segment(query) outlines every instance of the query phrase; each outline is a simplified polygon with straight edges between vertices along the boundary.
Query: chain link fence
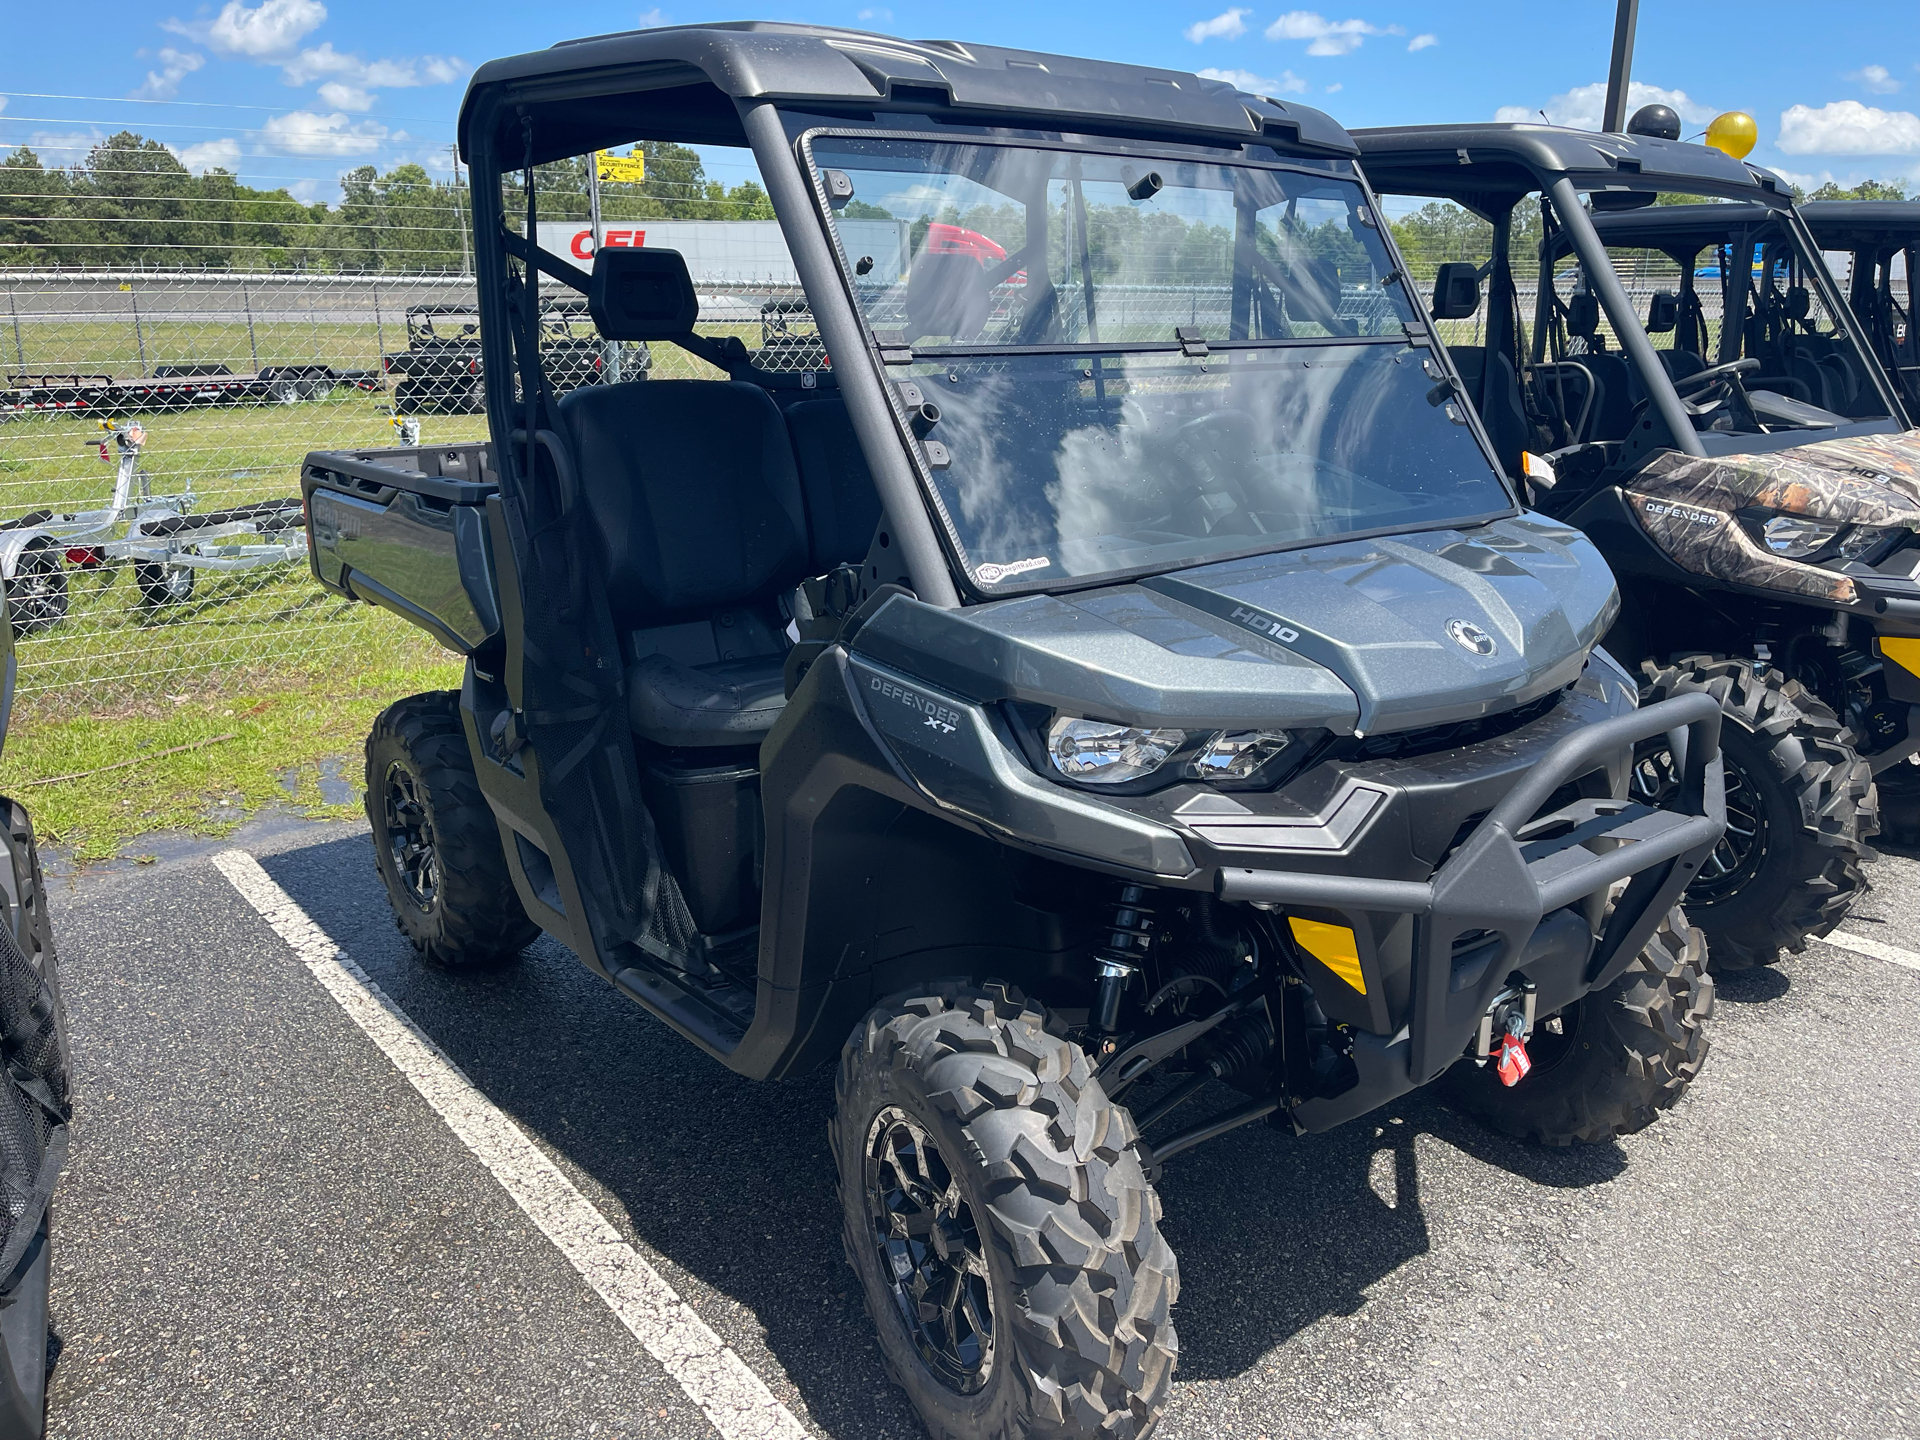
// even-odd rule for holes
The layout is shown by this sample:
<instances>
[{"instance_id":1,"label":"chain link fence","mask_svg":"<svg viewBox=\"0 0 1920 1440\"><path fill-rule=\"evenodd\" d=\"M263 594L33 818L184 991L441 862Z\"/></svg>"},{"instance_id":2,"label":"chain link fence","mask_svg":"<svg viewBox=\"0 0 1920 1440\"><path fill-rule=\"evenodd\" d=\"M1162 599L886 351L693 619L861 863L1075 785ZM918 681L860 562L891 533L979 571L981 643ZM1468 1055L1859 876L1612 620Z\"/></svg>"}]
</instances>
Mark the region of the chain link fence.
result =
<instances>
[{"instance_id":1,"label":"chain link fence","mask_svg":"<svg viewBox=\"0 0 1920 1440\"><path fill-rule=\"evenodd\" d=\"M419 443L461 443L486 437L475 289L471 277L0 268L0 565L13 615L20 693L80 708L341 665L369 649L427 643L393 617L322 594L309 575L299 494L299 463L308 451L398 444L401 419L418 426ZM765 369L821 369L825 351L797 286L733 283L701 286L702 331L739 338ZM611 346L599 340L578 299L549 285L543 336L548 377L560 390L617 379L711 375L702 363L673 345Z\"/></svg>"}]
</instances>

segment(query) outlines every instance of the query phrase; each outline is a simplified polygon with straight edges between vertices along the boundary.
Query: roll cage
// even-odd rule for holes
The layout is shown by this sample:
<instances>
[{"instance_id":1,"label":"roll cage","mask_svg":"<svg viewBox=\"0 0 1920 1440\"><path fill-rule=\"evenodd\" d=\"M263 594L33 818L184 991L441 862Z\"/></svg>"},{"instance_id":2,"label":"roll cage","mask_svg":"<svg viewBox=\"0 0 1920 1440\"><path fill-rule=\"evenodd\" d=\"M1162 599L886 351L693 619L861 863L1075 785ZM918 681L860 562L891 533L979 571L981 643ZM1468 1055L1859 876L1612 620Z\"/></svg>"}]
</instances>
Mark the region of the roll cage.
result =
<instances>
[{"instance_id":1,"label":"roll cage","mask_svg":"<svg viewBox=\"0 0 1920 1440\"><path fill-rule=\"evenodd\" d=\"M1606 252L1610 237L1625 227L1668 223L1651 206L1660 193L1685 193L1736 204L1698 206L1672 233L1672 244L1683 248L1691 237L1690 223L1725 238L1725 221L1704 218L1733 212L1776 223L1803 255L1818 256L1818 248L1779 177L1707 147L1640 136L1601 134L1546 126L1480 124L1372 129L1353 131L1368 178L1379 192L1452 200L1494 226L1486 334L1486 350L1509 354L1517 367L1559 360L1570 312L1553 286L1554 266L1562 255L1577 257L1590 295L1616 336L1662 432L1657 441L1692 456L1766 447L1763 436L1701 435L1687 402L1654 346ZM1542 250L1531 345L1521 354L1518 296L1510 244L1517 207L1534 192L1544 197ZM1825 309L1845 329L1859 329L1841 293L1824 267L1815 262L1806 273ZM1906 428L1905 411L1885 374L1869 361L1864 368L1888 418L1878 428ZM1704 340L1705 328L1690 274L1673 320ZM1729 325L1722 342L1737 341L1741 333Z\"/></svg>"}]
</instances>

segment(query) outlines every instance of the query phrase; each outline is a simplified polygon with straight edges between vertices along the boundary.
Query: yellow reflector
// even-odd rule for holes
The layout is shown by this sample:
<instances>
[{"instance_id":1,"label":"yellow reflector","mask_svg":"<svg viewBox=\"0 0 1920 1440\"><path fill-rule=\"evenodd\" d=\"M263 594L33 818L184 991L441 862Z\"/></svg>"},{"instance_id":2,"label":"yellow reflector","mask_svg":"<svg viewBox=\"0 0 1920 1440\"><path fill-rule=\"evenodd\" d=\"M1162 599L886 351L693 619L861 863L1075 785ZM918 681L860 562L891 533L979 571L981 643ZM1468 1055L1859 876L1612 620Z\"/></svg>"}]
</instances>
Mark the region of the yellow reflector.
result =
<instances>
[{"instance_id":1,"label":"yellow reflector","mask_svg":"<svg viewBox=\"0 0 1920 1440\"><path fill-rule=\"evenodd\" d=\"M1920 638L1902 637L1881 637L1878 642L1882 654L1913 674L1920 675Z\"/></svg>"},{"instance_id":2,"label":"yellow reflector","mask_svg":"<svg viewBox=\"0 0 1920 1440\"><path fill-rule=\"evenodd\" d=\"M1367 989L1358 953L1355 932L1348 927L1289 916L1289 924L1295 939L1301 946L1344 981L1364 996Z\"/></svg>"}]
</instances>

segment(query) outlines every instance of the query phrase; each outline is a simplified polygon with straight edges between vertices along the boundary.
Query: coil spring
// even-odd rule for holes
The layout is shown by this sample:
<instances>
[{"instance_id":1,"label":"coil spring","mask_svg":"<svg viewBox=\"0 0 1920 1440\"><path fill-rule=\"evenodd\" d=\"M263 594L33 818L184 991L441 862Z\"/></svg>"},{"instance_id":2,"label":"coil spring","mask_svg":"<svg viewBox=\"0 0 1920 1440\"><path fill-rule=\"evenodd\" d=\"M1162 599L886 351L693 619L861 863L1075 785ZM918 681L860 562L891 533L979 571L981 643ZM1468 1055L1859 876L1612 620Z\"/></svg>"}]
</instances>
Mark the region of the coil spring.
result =
<instances>
[{"instance_id":1,"label":"coil spring","mask_svg":"<svg viewBox=\"0 0 1920 1440\"><path fill-rule=\"evenodd\" d=\"M1154 910L1141 903L1148 894L1148 887L1130 883L1121 885L1119 896L1112 909L1107 942L1099 958L1127 967L1137 967L1151 945Z\"/></svg>"}]
</instances>

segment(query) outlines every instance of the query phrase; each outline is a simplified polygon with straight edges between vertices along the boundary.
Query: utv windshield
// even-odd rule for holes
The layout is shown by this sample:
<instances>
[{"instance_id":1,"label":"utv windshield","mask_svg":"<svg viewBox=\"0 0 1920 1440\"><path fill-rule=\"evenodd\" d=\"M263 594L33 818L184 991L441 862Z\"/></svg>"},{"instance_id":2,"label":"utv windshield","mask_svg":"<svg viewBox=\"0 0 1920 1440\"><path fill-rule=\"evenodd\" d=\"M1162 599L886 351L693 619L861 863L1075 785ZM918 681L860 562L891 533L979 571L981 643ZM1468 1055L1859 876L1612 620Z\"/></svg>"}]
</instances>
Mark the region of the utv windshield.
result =
<instances>
[{"instance_id":1,"label":"utv windshield","mask_svg":"<svg viewBox=\"0 0 1920 1440\"><path fill-rule=\"evenodd\" d=\"M820 136L810 142L862 314L893 363L887 378L914 386L927 473L975 583L999 587L1173 567L1349 534L1448 525L1510 512L1513 504L1423 348L1409 345L1405 325L1415 319L1360 185L1329 172L1089 152L1082 149ZM870 247L890 221L898 248L880 256Z\"/></svg>"}]
</instances>

